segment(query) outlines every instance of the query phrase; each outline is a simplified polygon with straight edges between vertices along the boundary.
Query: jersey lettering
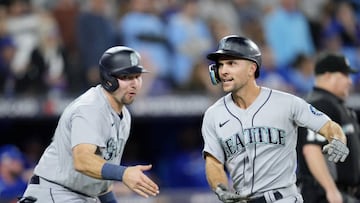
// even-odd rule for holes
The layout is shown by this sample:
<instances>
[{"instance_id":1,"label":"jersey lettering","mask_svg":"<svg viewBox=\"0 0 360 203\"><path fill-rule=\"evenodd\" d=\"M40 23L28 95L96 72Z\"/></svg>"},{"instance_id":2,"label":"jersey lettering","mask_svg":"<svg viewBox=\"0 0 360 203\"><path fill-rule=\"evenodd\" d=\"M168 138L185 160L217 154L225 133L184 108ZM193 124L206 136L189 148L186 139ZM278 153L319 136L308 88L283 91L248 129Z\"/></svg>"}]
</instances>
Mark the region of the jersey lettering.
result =
<instances>
[{"instance_id":1,"label":"jersey lettering","mask_svg":"<svg viewBox=\"0 0 360 203\"><path fill-rule=\"evenodd\" d=\"M223 147L225 150L227 158L228 158L237 153L241 152L245 150L245 146L247 146L255 144L264 144L281 145L285 145L285 132L284 130L268 127L257 127L253 128L250 128L246 129L242 132L242 136L238 133L235 134L228 139L224 140L222 143ZM243 140L240 138L243 137Z\"/></svg>"},{"instance_id":2,"label":"jersey lettering","mask_svg":"<svg viewBox=\"0 0 360 203\"><path fill-rule=\"evenodd\" d=\"M119 142L114 139L115 138L111 138L107 141L105 150L103 154L103 158L108 161L108 160L112 160L116 157L119 156L121 148L123 147L123 139L120 139Z\"/></svg>"}]
</instances>

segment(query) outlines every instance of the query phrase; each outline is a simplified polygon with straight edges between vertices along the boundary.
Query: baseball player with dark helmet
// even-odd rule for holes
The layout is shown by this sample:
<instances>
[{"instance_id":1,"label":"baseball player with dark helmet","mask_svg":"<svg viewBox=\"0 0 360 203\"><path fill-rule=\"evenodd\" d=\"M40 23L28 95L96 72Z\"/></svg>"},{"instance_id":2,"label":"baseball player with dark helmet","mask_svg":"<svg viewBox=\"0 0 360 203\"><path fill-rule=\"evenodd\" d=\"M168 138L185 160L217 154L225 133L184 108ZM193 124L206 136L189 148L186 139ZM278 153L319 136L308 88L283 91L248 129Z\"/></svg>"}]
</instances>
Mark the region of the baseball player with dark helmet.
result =
<instances>
[{"instance_id":1,"label":"baseball player with dark helmet","mask_svg":"<svg viewBox=\"0 0 360 203\"><path fill-rule=\"evenodd\" d=\"M261 53L259 47L250 39L234 35L229 35L220 40L218 50L207 55L208 59L214 62L209 68L212 84L221 84L224 91L228 93L207 109L203 117L202 132L204 143L203 153L206 161L206 174L209 185L222 202L278 203L303 202L302 196L298 191L296 185L296 175L297 159L296 155L297 133L298 126L306 127L324 136L330 142L323 149L328 155L329 160L336 162L345 160L349 152L346 146L346 139L339 125L331 120L328 116L319 111L299 97L280 91L257 85L256 80L260 73L261 61Z\"/></svg>"},{"instance_id":2,"label":"baseball player with dark helmet","mask_svg":"<svg viewBox=\"0 0 360 203\"><path fill-rule=\"evenodd\" d=\"M68 105L61 116L52 141L43 154L34 171L34 175L29 182L28 186L20 202L31 202L48 203L55 202L59 203L92 202L113 203L117 202L115 196L111 191L112 181L121 181L133 191L144 197L155 196L159 193L159 187L143 172L151 169L152 165L139 165L126 167L120 165L122 154L130 132L131 117L126 105L131 104L134 100L142 85L142 73L148 72L140 64L140 55L134 50L128 47L116 46L105 51L100 60L101 84L91 88Z\"/></svg>"}]
</instances>

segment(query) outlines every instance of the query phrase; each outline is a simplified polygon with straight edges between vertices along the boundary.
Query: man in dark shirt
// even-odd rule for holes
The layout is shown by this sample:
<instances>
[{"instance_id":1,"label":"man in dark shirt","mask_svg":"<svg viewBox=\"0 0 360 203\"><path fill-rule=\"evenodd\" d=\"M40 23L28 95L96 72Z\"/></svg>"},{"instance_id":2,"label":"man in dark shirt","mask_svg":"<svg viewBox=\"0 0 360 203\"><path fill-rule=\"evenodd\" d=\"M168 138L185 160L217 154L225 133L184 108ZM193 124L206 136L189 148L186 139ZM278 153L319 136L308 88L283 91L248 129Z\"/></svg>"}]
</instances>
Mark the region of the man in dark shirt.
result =
<instances>
[{"instance_id":1,"label":"man in dark shirt","mask_svg":"<svg viewBox=\"0 0 360 203\"><path fill-rule=\"evenodd\" d=\"M359 203L360 183L360 127L355 112L345 105L344 101L349 95L352 84L350 74L357 73L357 71L351 68L346 58L342 55L329 53L325 53L320 55L316 62L315 69L315 74L316 78L313 90L307 97L307 101L319 110L327 114L331 119L340 124L348 140L347 145L350 150L350 154L346 161L341 163L330 163L322 152L322 147L328 142L319 135L307 129L299 128L298 148L299 168L298 181L305 203L337 202L350 203Z\"/></svg>"}]
</instances>

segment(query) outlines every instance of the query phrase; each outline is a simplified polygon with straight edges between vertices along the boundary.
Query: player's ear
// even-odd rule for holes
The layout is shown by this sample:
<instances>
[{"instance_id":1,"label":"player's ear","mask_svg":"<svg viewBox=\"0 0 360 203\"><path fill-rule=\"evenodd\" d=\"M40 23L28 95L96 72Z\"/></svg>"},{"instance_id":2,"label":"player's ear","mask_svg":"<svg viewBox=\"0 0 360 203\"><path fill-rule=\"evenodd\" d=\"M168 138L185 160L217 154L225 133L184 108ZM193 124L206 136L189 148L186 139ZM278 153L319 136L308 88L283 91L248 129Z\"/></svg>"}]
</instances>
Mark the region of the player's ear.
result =
<instances>
[{"instance_id":1,"label":"player's ear","mask_svg":"<svg viewBox=\"0 0 360 203\"><path fill-rule=\"evenodd\" d=\"M255 62L249 61L249 67L250 65L249 71L249 75L247 76L254 76L255 78L255 74L257 69L257 64Z\"/></svg>"}]
</instances>

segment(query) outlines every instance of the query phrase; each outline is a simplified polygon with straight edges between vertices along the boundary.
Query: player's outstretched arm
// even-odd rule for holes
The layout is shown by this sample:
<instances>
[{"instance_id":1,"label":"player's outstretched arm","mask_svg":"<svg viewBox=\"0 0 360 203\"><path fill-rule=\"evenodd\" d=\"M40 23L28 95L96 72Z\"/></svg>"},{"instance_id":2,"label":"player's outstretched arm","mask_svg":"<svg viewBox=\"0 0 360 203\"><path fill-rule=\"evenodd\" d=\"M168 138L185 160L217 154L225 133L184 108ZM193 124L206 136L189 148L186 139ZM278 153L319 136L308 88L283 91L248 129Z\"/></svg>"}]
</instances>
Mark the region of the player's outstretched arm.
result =
<instances>
[{"instance_id":1,"label":"player's outstretched arm","mask_svg":"<svg viewBox=\"0 0 360 203\"><path fill-rule=\"evenodd\" d=\"M73 156L74 166L77 171L94 178L100 179L121 181L128 187L135 192L144 197L155 196L159 193L159 188L150 178L146 176L143 172L151 169L153 165L141 165L126 167L109 163L108 163L102 158L95 154L97 147L96 145L88 144L81 144L73 147Z\"/></svg>"},{"instance_id":2,"label":"player's outstretched arm","mask_svg":"<svg viewBox=\"0 0 360 203\"><path fill-rule=\"evenodd\" d=\"M346 145L347 141L346 137L341 128L340 125L335 122L330 120L320 129L319 133L324 136L328 140L329 144L325 145L323 148L323 152L327 154L330 161L338 162L339 161L344 162L349 153L349 149Z\"/></svg>"},{"instance_id":3,"label":"player's outstretched arm","mask_svg":"<svg viewBox=\"0 0 360 203\"><path fill-rule=\"evenodd\" d=\"M147 176L142 172L147 171L152 168L152 167L151 163L150 165L139 165L127 167L124 172L122 182L128 187L135 192L144 197L155 196L159 194L159 189L158 185L154 182Z\"/></svg>"},{"instance_id":4,"label":"player's outstretched arm","mask_svg":"<svg viewBox=\"0 0 360 203\"><path fill-rule=\"evenodd\" d=\"M211 155L207 153L205 153L206 167L205 165L207 179L210 186L216 195L218 196L219 200L225 203L235 203L240 202L243 200L247 200L247 198L241 196L232 191L227 187L228 183L228 181L224 167L216 158Z\"/></svg>"}]
</instances>

